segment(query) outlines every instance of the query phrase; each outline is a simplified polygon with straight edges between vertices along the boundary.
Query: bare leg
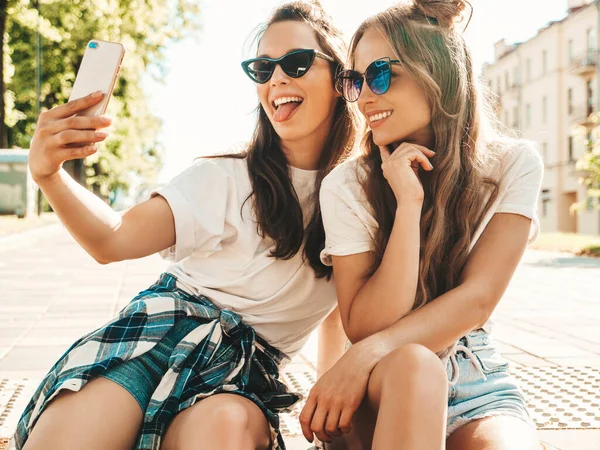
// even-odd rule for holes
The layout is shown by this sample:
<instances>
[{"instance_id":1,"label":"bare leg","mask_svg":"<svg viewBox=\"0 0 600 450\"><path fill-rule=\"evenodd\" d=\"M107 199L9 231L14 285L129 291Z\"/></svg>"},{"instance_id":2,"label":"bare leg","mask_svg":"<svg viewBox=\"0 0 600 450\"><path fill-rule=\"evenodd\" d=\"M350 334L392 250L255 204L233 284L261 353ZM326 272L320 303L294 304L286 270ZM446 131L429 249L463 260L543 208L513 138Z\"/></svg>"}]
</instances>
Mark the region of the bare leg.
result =
<instances>
[{"instance_id":1,"label":"bare leg","mask_svg":"<svg viewBox=\"0 0 600 450\"><path fill-rule=\"evenodd\" d=\"M533 428L523 421L517 418L505 416L495 416L471 422L457 429L447 440L447 450L537 450L542 448Z\"/></svg>"},{"instance_id":2,"label":"bare leg","mask_svg":"<svg viewBox=\"0 0 600 450\"><path fill-rule=\"evenodd\" d=\"M140 406L131 394L119 385L105 378L95 378L89 382L78 392L64 390L48 405L36 423L25 445L23 450L130 450L135 443L142 423L142 412Z\"/></svg>"},{"instance_id":3,"label":"bare leg","mask_svg":"<svg viewBox=\"0 0 600 450\"><path fill-rule=\"evenodd\" d=\"M415 344L409 344L397 349L382 360L375 368L371 375L368 388L368 397L370 405L377 410L377 419L372 449L432 450L443 449L445 445L445 432L447 417L448 387L447 373L440 360L434 353L422 346Z\"/></svg>"},{"instance_id":4,"label":"bare leg","mask_svg":"<svg viewBox=\"0 0 600 450\"><path fill-rule=\"evenodd\" d=\"M446 371L438 357L428 349L418 344L409 344L399 348L380 361L373 371L368 384L367 397L353 418L352 432L344 438L345 443L336 438L335 446L327 447L334 449L357 449L438 450L444 448L446 423L447 419L448 383Z\"/></svg>"},{"instance_id":5,"label":"bare leg","mask_svg":"<svg viewBox=\"0 0 600 450\"><path fill-rule=\"evenodd\" d=\"M168 428L165 437L161 446L161 450L212 450L222 449L251 450L268 449L271 443L271 435L269 423L261 410L256 404L244 397L233 394L218 394L200 401L177 415Z\"/></svg>"}]
</instances>

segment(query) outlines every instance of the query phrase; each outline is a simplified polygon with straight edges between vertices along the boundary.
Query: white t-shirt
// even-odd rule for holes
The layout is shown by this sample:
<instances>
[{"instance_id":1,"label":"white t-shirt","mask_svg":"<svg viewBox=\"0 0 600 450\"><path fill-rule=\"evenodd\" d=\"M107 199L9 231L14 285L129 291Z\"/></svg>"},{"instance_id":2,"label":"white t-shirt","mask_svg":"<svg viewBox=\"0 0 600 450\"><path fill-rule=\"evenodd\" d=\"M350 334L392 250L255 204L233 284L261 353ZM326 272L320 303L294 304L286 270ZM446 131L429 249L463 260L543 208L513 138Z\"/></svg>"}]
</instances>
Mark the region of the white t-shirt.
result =
<instances>
[{"instance_id":1,"label":"white t-shirt","mask_svg":"<svg viewBox=\"0 0 600 450\"><path fill-rule=\"evenodd\" d=\"M309 335L336 306L336 294L333 282L317 279L308 262L303 262L302 249L290 260L279 260L269 255L275 246L273 239L261 237L257 232L257 222L253 209L253 199L246 200L252 189L249 177L246 159L216 158L201 159L165 186L153 192L151 196L160 195L167 200L173 213L176 232L176 245L159 253L163 258L172 261L167 271L176 277L183 288L194 295L205 295L219 308L234 311L262 337L268 342L291 357L300 350ZM303 210L306 224L312 212L314 185L317 172L290 167L293 184Z\"/></svg>"},{"instance_id":2,"label":"white t-shirt","mask_svg":"<svg viewBox=\"0 0 600 450\"><path fill-rule=\"evenodd\" d=\"M366 196L359 181L368 172L357 157L346 161L334 169L323 181L320 193L320 202L326 236L326 245L320 256L324 264L331 265L331 256L345 256L374 250L375 234L378 229L378 225ZM499 193L474 235L470 251L495 213L515 213L532 219L532 223L529 240L533 241L539 233L539 220L536 213L538 196L543 174L543 163L539 154L532 143L527 141L519 141L515 146L495 145L489 147L494 157L490 159L488 176L499 182ZM489 332L492 326L491 320L483 327Z\"/></svg>"}]
</instances>

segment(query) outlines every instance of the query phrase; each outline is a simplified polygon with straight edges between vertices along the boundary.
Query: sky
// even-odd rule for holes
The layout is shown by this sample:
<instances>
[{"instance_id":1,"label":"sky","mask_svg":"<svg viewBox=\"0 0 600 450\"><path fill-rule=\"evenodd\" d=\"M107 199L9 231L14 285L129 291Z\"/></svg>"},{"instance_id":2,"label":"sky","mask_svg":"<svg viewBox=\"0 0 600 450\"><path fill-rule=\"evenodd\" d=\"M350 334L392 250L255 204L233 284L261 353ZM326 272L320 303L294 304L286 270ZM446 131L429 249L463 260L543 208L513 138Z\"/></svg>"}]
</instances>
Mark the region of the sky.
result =
<instances>
[{"instance_id":1,"label":"sky","mask_svg":"<svg viewBox=\"0 0 600 450\"><path fill-rule=\"evenodd\" d=\"M162 120L163 126L159 137L165 150L163 167L159 177L159 182L166 182L192 164L195 157L236 149L250 139L255 123L255 109L258 103L255 85L246 76L240 66L242 60L253 57L250 44L256 27L267 20L273 9L284 2L280 0L202 0L202 30L193 38L173 45L166 50L167 77L161 85L147 80L143 84L148 93L153 113ZM503 38L510 43L523 41L532 37L549 22L563 18L567 9L567 0L470 0L474 7L473 18L465 34L471 48L477 69L485 62L493 62L493 44ZM349 40L353 32L364 19L396 3L389 0L321 0L324 7Z\"/></svg>"}]
</instances>

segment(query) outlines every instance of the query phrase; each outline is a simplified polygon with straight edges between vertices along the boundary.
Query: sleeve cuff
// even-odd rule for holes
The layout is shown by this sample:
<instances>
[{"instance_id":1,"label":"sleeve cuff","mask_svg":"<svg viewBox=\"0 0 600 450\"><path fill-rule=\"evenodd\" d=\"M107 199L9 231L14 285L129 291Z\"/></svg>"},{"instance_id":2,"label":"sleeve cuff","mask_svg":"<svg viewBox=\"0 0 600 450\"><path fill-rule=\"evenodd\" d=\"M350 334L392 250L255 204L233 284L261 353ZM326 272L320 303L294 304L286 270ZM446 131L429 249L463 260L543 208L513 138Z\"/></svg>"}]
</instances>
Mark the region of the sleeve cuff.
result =
<instances>
[{"instance_id":1,"label":"sleeve cuff","mask_svg":"<svg viewBox=\"0 0 600 450\"><path fill-rule=\"evenodd\" d=\"M502 205L494 212L496 213L508 213L521 215L528 218L532 220L529 236L528 243L530 244L536 240L539 235L540 231L540 226L539 219L538 215L534 212L525 208L521 205L513 205L508 204Z\"/></svg>"},{"instance_id":2,"label":"sleeve cuff","mask_svg":"<svg viewBox=\"0 0 600 450\"><path fill-rule=\"evenodd\" d=\"M370 242L355 242L355 243L339 245L332 247L327 247L321 251L320 258L322 263L327 266L332 266L331 256L345 256L362 253L368 252L373 250L372 246Z\"/></svg>"},{"instance_id":3,"label":"sleeve cuff","mask_svg":"<svg viewBox=\"0 0 600 450\"><path fill-rule=\"evenodd\" d=\"M193 253L195 240L194 231L194 221L189 204L181 192L171 185L167 185L152 192L150 196L153 197L159 195L166 199L170 207L173 214L175 226L176 242L173 246L158 253L163 259L175 262L179 261L189 256Z\"/></svg>"}]
</instances>

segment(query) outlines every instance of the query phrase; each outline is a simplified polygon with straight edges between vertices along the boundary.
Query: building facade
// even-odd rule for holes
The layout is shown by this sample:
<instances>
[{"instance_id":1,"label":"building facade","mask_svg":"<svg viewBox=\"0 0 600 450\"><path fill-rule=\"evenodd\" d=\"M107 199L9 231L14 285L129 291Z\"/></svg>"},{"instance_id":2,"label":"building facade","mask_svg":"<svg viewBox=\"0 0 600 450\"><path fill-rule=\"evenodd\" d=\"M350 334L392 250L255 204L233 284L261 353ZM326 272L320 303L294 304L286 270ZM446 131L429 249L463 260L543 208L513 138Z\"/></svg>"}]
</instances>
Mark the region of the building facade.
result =
<instances>
[{"instance_id":1,"label":"building facade","mask_svg":"<svg viewBox=\"0 0 600 450\"><path fill-rule=\"evenodd\" d=\"M536 141L545 165L545 173L540 194L539 215L543 232L570 232L595 235L600 233L600 211L593 209L593 204L585 202L586 210L577 212L572 211L572 204L585 201L586 189L578 180L580 176L576 169L576 162L588 149L596 126L591 119L598 110L599 100L598 53L600 9L596 2L588 0L568 0L568 15L560 21L552 22L538 32L536 36L525 42L509 45L503 40L495 44L495 61L485 66L483 76L490 90L495 94L497 116L501 123L521 137Z\"/></svg>"}]
</instances>

